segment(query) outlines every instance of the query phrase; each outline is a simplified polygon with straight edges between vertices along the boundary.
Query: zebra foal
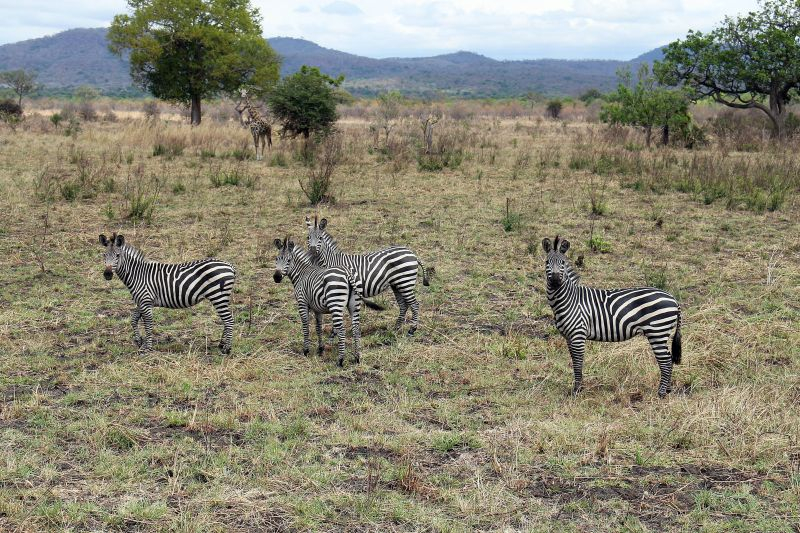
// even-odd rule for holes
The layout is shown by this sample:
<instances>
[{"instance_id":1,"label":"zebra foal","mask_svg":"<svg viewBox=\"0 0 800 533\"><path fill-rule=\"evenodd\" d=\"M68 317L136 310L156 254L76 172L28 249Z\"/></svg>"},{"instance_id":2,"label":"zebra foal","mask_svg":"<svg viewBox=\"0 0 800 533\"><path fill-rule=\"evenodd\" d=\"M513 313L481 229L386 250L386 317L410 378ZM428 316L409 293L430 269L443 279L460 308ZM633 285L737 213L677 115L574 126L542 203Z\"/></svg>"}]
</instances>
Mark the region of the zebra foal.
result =
<instances>
[{"instance_id":1,"label":"zebra foal","mask_svg":"<svg viewBox=\"0 0 800 533\"><path fill-rule=\"evenodd\" d=\"M660 370L659 397L664 397L670 390L673 364L681 364L681 318L680 307L674 297L659 289L647 287L608 290L587 287L580 285L578 276L569 263L565 255L570 245L568 241L557 236L552 243L548 238L543 239L542 246L547 255L545 267L548 303L553 310L556 326L568 344L573 366L574 378L573 393L578 393L582 387L582 372L586 340L613 342L626 341L640 334L646 337L653 351ZM672 352L668 348L669 337L673 329Z\"/></svg>"},{"instance_id":2,"label":"zebra foal","mask_svg":"<svg viewBox=\"0 0 800 533\"><path fill-rule=\"evenodd\" d=\"M334 333L338 336L338 366L343 366L345 351L344 312L347 308L351 314L354 351L354 362L360 362L360 313L363 289L361 282L355 271L346 267L327 267L314 264L309 254L287 237L282 241L276 238L273 243L278 250L273 278L276 283L280 283L285 276L291 280L294 287L294 293L301 319L303 335L303 354L308 355L310 351L309 312L314 313L318 343L318 355L322 355L324 351L324 341L322 335L322 314L331 314ZM370 302L366 305L378 310L383 310L381 306Z\"/></svg>"},{"instance_id":3,"label":"zebra foal","mask_svg":"<svg viewBox=\"0 0 800 533\"><path fill-rule=\"evenodd\" d=\"M113 234L110 239L101 233L98 240L105 249L104 258L105 265L104 278L111 281L114 272L130 291L135 305L131 315L131 321L135 342L144 353L152 349L153 307L188 308L205 299L210 301L223 323L223 333L218 346L223 354L230 354L234 320L230 308L231 294L237 272L231 264L211 258L176 264L169 264L148 261L140 251L125 242L123 235ZM139 324L140 319L144 322L145 338L140 337Z\"/></svg>"},{"instance_id":4,"label":"zebra foal","mask_svg":"<svg viewBox=\"0 0 800 533\"><path fill-rule=\"evenodd\" d=\"M424 285L429 286L429 275L432 271L427 269L419 258L407 247L395 246L364 254L347 254L339 250L337 243L326 230L327 218L319 219L315 216L313 221L306 215L306 223L308 231L308 245L314 259L323 265L344 267L354 269L363 283L363 297L368 298L376 296L388 288L392 290L400 310L396 325L397 330L402 329L407 311L410 307L412 314L412 324L408 332L409 336L413 335L418 327L419 315L419 304L415 292L418 269L422 271Z\"/></svg>"}]
</instances>

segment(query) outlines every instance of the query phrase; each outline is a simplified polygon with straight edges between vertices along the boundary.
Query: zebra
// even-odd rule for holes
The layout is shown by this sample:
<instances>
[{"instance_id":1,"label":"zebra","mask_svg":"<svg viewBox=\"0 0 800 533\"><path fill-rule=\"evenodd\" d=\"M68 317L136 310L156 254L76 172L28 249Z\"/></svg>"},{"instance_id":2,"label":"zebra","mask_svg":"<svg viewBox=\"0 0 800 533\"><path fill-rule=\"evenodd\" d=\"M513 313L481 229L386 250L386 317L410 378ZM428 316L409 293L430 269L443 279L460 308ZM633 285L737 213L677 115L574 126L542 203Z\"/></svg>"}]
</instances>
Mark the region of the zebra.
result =
<instances>
[{"instance_id":1,"label":"zebra","mask_svg":"<svg viewBox=\"0 0 800 533\"><path fill-rule=\"evenodd\" d=\"M270 150L272 146L272 127L269 121L260 114L250 101L246 89L242 88L240 94L242 99L236 107L241 119L241 114L247 110L249 118L247 122L254 140L256 160L261 160L264 154L265 142ZM261 148L261 155L259 155L259 145Z\"/></svg>"},{"instance_id":2,"label":"zebra","mask_svg":"<svg viewBox=\"0 0 800 533\"><path fill-rule=\"evenodd\" d=\"M326 267L314 264L310 255L287 237L283 241L275 238L274 245L279 250L273 278L276 283L280 283L285 275L290 278L294 287L294 293L301 319L303 335L303 354L307 356L310 352L309 311L314 313L318 343L318 355L322 356L324 349L324 343L322 335L322 314L331 314L334 331L338 337L338 366L343 367L345 351L344 310L348 309L351 314L355 364L360 362L360 312L362 300L363 286L355 270L347 267ZM383 307L371 302L365 302L368 307L383 311Z\"/></svg>"},{"instance_id":3,"label":"zebra","mask_svg":"<svg viewBox=\"0 0 800 533\"><path fill-rule=\"evenodd\" d=\"M568 241L557 236L553 243L547 237L541 242L546 256L547 300L554 313L556 327L567 342L572 360L574 376L573 394L577 394L582 388L582 372L586 340L613 342L627 341L640 333L647 338L660 369L659 397L663 398L671 389L671 377L673 364L681 364L681 312L679 304L673 296L656 288L646 287L606 290L582 286L578 275L572 268L565 255L570 245ZM668 340L674 327L675 332L672 342L672 354L668 348Z\"/></svg>"},{"instance_id":4,"label":"zebra","mask_svg":"<svg viewBox=\"0 0 800 533\"><path fill-rule=\"evenodd\" d=\"M114 233L109 240L103 233L99 237L99 242L105 248L104 259L105 264L104 277L110 281L115 273L130 291L135 305L130 317L136 345L145 353L152 349L153 307L187 308L195 305L204 299L210 300L223 324L223 331L219 346L222 354L230 354L234 321L230 308L231 294L236 276L236 270L231 264L211 258L176 264L157 263L147 260L139 250L125 242L124 236ZM138 324L140 319L144 321L145 338L140 337Z\"/></svg>"},{"instance_id":5,"label":"zebra","mask_svg":"<svg viewBox=\"0 0 800 533\"><path fill-rule=\"evenodd\" d=\"M368 298L376 296L388 288L392 290L399 307L399 316L396 322L396 329L402 329L408 307L412 312L412 324L408 332L408 336L413 336L418 327L419 315L419 303L416 297L415 290L418 267L422 272L424 286L429 286L431 269L426 269L422 261L407 247L395 246L360 255L346 254L339 250L336 242L326 230L327 218L319 220L316 215L313 221L306 215L306 223L308 231L308 245L315 260L324 265L349 267L355 269L362 280L364 288L363 297Z\"/></svg>"}]
</instances>

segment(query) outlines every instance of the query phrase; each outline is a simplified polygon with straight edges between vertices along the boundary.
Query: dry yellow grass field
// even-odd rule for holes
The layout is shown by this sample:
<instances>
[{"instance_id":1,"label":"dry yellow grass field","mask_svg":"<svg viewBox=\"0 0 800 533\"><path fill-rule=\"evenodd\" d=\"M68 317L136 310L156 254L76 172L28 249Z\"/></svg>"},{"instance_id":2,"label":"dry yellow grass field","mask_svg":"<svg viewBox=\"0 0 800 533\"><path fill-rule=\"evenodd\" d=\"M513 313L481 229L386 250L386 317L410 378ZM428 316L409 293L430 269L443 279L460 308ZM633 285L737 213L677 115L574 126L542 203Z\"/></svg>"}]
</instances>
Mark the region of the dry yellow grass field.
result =
<instances>
[{"instance_id":1,"label":"dry yellow grass field","mask_svg":"<svg viewBox=\"0 0 800 533\"><path fill-rule=\"evenodd\" d=\"M579 121L480 116L437 123L434 141L448 156L419 159L421 129L410 117L394 128L387 148L365 120L351 118L340 124L345 153L333 179L334 202L319 207L343 249L361 252L392 244L408 245L436 272L429 287L419 287L422 320L414 339L393 333L396 306L390 294L378 297L390 310L364 313L362 364L337 368L331 344L324 358L301 355L301 330L289 284L273 284L274 238L290 235L304 244L304 216L314 212L297 183L309 173L294 142L280 139L264 161L253 161L250 133L232 122L205 121L200 127L133 119L82 124L80 133L67 137L39 116L0 138L0 530L359 531L799 531L800 525L800 163L795 145L741 152L716 140L697 150L640 147L638 134ZM589 343L583 393L573 398L567 345L554 328L545 296L541 238L558 234L572 240L571 260L583 255L582 282L594 286L658 285L678 296L684 311L683 364L674 371L674 392L662 401L657 396L658 370L645 339L615 344ZM130 295L118 279L106 283L97 235L116 231L154 260L176 262L213 255L237 267L233 353L223 358L215 348L221 328L211 305L155 312L154 351L138 355L129 328Z\"/></svg>"}]
</instances>

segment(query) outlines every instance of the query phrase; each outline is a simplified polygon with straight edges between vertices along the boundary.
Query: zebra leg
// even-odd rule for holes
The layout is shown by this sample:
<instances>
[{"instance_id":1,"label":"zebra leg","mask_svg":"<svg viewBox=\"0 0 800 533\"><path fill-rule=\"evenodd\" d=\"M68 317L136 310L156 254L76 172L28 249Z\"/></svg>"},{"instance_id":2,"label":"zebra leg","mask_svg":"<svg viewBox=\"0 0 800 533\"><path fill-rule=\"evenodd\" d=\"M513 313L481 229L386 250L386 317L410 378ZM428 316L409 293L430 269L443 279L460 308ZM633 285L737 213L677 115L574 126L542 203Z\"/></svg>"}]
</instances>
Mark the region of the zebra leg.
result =
<instances>
[{"instance_id":1,"label":"zebra leg","mask_svg":"<svg viewBox=\"0 0 800 533\"><path fill-rule=\"evenodd\" d=\"M417 330L419 318L419 304L414 291L414 285L400 289L395 294L396 297L402 298L403 302L401 305L399 301L398 302L401 308L401 317L404 321L406 310L410 307L412 314L412 321L411 326L408 332L408 336L413 336ZM398 329L402 327L402 323L398 319L399 324Z\"/></svg>"},{"instance_id":2,"label":"zebra leg","mask_svg":"<svg viewBox=\"0 0 800 533\"><path fill-rule=\"evenodd\" d=\"M225 295L224 297L218 300L211 300L211 302L223 323L223 332L218 346L222 354L229 354L231 350L234 320L230 308L230 300L229 295Z\"/></svg>"},{"instance_id":3,"label":"zebra leg","mask_svg":"<svg viewBox=\"0 0 800 533\"><path fill-rule=\"evenodd\" d=\"M351 322L353 338L354 362L358 364L360 361L360 343L361 337L360 318L361 298L354 296L350 299L348 306L351 318Z\"/></svg>"},{"instance_id":4,"label":"zebra leg","mask_svg":"<svg viewBox=\"0 0 800 533\"><path fill-rule=\"evenodd\" d=\"M408 307L406 300L402 293L396 288L392 287L394 295L399 307L399 314L398 318L396 322L395 329L401 330L405 321L405 317Z\"/></svg>"},{"instance_id":5,"label":"zebra leg","mask_svg":"<svg viewBox=\"0 0 800 533\"><path fill-rule=\"evenodd\" d=\"M308 356L310 352L310 339L309 326L308 307L303 303L299 303L299 311L302 325L303 339L303 355Z\"/></svg>"},{"instance_id":6,"label":"zebra leg","mask_svg":"<svg viewBox=\"0 0 800 533\"><path fill-rule=\"evenodd\" d=\"M322 322L323 318L321 313L315 311L315 319L316 331L318 342L318 355L322 356L324 351L325 345L322 334Z\"/></svg>"},{"instance_id":7,"label":"zebra leg","mask_svg":"<svg viewBox=\"0 0 800 533\"><path fill-rule=\"evenodd\" d=\"M574 379L573 394L578 394L582 389L582 379L583 381L582 371L584 359L586 338L581 337L568 339L568 344L573 367Z\"/></svg>"},{"instance_id":8,"label":"zebra leg","mask_svg":"<svg viewBox=\"0 0 800 533\"><path fill-rule=\"evenodd\" d=\"M333 327L337 334L338 338L338 366L342 368L345 355L345 340L344 319L343 315L344 311L343 307L332 309L332 319Z\"/></svg>"},{"instance_id":9,"label":"zebra leg","mask_svg":"<svg viewBox=\"0 0 800 533\"><path fill-rule=\"evenodd\" d=\"M408 336L413 336L417 330L419 319L419 302L416 298L415 292L411 291L409 298L410 298L409 305L411 309L412 313L412 325L408 332Z\"/></svg>"},{"instance_id":10,"label":"zebra leg","mask_svg":"<svg viewBox=\"0 0 800 533\"><path fill-rule=\"evenodd\" d=\"M144 323L145 335L144 341L140 347L140 351L144 353L149 352L152 348L153 313L153 309L152 305L144 304L140 307L141 320L142 319Z\"/></svg>"},{"instance_id":11,"label":"zebra leg","mask_svg":"<svg viewBox=\"0 0 800 533\"><path fill-rule=\"evenodd\" d=\"M671 378L673 366L673 362L668 347L668 337L656 336L658 337L647 337L659 367L661 376L658 391L659 398L664 398L667 394L671 392Z\"/></svg>"},{"instance_id":12,"label":"zebra leg","mask_svg":"<svg viewBox=\"0 0 800 533\"><path fill-rule=\"evenodd\" d=\"M141 316L141 312L138 305L131 311L131 323L133 331L133 340L137 347L141 347L142 343L142 337L140 336L138 324Z\"/></svg>"}]
</instances>

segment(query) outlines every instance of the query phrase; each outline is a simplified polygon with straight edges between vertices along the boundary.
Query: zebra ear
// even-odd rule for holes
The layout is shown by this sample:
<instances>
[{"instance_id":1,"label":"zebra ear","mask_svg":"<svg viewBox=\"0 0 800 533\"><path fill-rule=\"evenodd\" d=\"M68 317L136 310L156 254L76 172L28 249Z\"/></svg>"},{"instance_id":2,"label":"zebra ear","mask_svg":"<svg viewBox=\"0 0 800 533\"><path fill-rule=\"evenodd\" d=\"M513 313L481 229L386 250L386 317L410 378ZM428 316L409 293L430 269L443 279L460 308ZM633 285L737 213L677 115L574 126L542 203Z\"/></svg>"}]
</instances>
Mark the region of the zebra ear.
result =
<instances>
[{"instance_id":1,"label":"zebra ear","mask_svg":"<svg viewBox=\"0 0 800 533\"><path fill-rule=\"evenodd\" d=\"M570 247L570 243L566 239L562 239L559 248L559 252L563 254L565 254L569 248Z\"/></svg>"},{"instance_id":2,"label":"zebra ear","mask_svg":"<svg viewBox=\"0 0 800 533\"><path fill-rule=\"evenodd\" d=\"M320 230L324 230L327 225L327 221L328 222L326 218L322 218L319 222L319 224L318 226Z\"/></svg>"},{"instance_id":3,"label":"zebra ear","mask_svg":"<svg viewBox=\"0 0 800 533\"><path fill-rule=\"evenodd\" d=\"M124 242L124 236L120 234L116 236L115 243L116 246L119 247L123 246Z\"/></svg>"},{"instance_id":4,"label":"zebra ear","mask_svg":"<svg viewBox=\"0 0 800 533\"><path fill-rule=\"evenodd\" d=\"M282 239L276 238L273 242L276 248L280 250L283 248L283 244L281 240Z\"/></svg>"},{"instance_id":5,"label":"zebra ear","mask_svg":"<svg viewBox=\"0 0 800 533\"><path fill-rule=\"evenodd\" d=\"M307 214L305 218L306 225L309 230L311 230L313 227L310 217Z\"/></svg>"},{"instance_id":6,"label":"zebra ear","mask_svg":"<svg viewBox=\"0 0 800 533\"><path fill-rule=\"evenodd\" d=\"M293 241L289 240L287 244L287 247L289 251L292 251L294 248L295 244Z\"/></svg>"},{"instance_id":7,"label":"zebra ear","mask_svg":"<svg viewBox=\"0 0 800 533\"><path fill-rule=\"evenodd\" d=\"M107 237L103 234L100 234L99 237L99 242L102 246L106 247L108 245L108 241Z\"/></svg>"},{"instance_id":8,"label":"zebra ear","mask_svg":"<svg viewBox=\"0 0 800 533\"><path fill-rule=\"evenodd\" d=\"M548 253L550 252L552 248L552 244L549 238L544 238L542 241L542 246L545 252Z\"/></svg>"}]
</instances>

